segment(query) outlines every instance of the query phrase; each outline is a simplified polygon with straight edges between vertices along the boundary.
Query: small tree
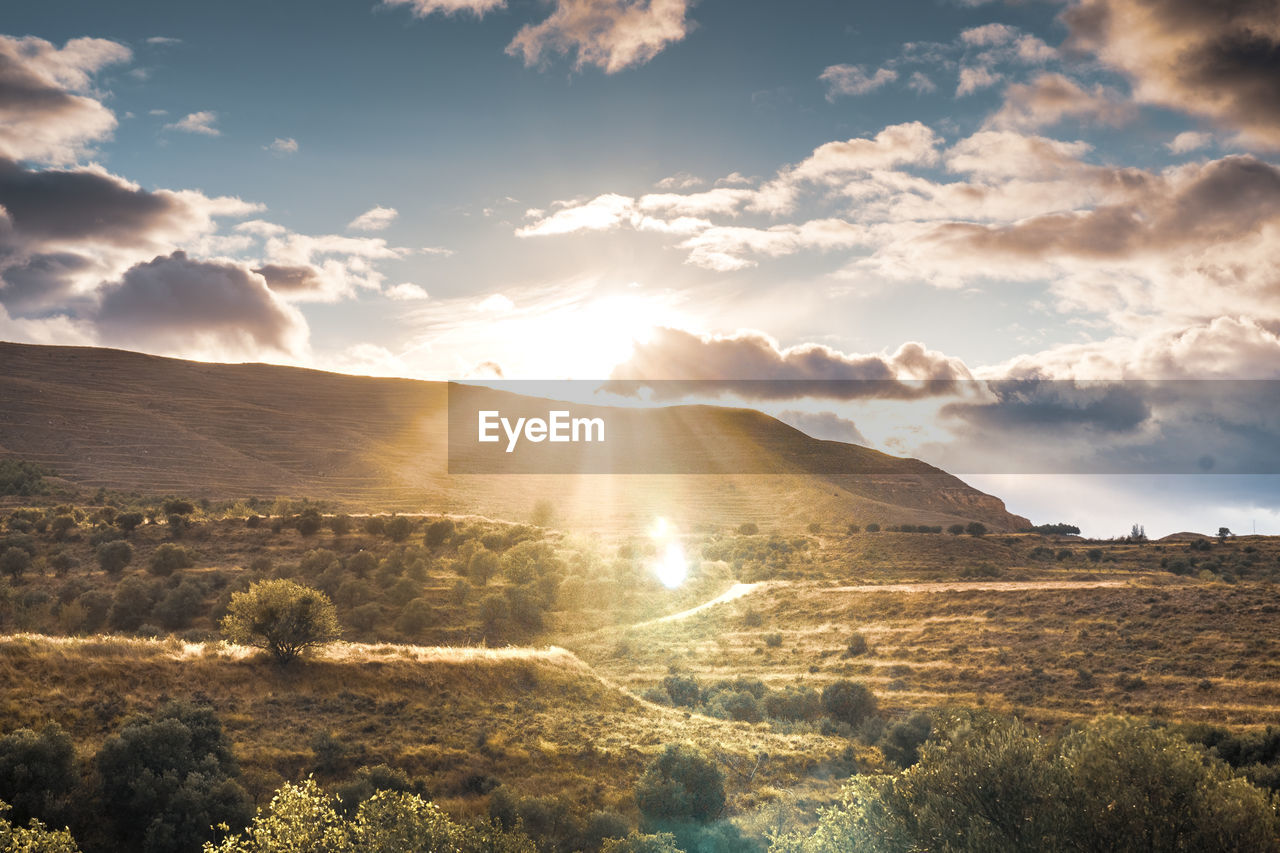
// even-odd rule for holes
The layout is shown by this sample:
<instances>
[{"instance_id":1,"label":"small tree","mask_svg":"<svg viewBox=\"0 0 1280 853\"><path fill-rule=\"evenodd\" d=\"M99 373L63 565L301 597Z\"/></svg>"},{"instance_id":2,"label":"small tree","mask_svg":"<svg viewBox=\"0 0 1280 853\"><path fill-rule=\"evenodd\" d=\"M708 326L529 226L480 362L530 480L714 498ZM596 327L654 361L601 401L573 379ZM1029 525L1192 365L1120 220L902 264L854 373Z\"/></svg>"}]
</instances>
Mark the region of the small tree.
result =
<instances>
[{"instance_id":1,"label":"small tree","mask_svg":"<svg viewBox=\"0 0 1280 853\"><path fill-rule=\"evenodd\" d=\"M706 823L716 819L724 808L725 796L723 775L713 762L693 746L682 744L667 745L663 751L647 768L636 787L636 802L642 816L649 825L660 824L673 821L694 821Z\"/></svg>"},{"instance_id":2,"label":"small tree","mask_svg":"<svg viewBox=\"0 0 1280 853\"><path fill-rule=\"evenodd\" d=\"M975 521L970 523L965 527L965 532L974 537L979 537L983 536L988 532L986 526L980 522Z\"/></svg>"},{"instance_id":3,"label":"small tree","mask_svg":"<svg viewBox=\"0 0 1280 853\"><path fill-rule=\"evenodd\" d=\"M831 683L823 690L821 699L823 710L833 719L856 727L870 716L876 713L878 704L874 693L863 684L845 679Z\"/></svg>"},{"instance_id":4,"label":"small tree","mask_svg":"<svg viewBox=\"0 0 1280 853\"><path fill-rule=\"evenodd\" d=\"M168 576L178 569L188 568L193 565L192 555L186 549L181 546L170 543L161 543L153 553L148 568L151 573L158 576Z\"/></svg>"},{"instance_id":5,"label":"small tree","mask_svg":"<svg viewBox=\"0 0 1280 853\"><path fill-rule=\"evenodd\" d=\"M30 556L25 550L15 547L8 547L0 555L0 570L7 574L16 581L26 571L30 568L32 560Z\"/></svg>"},{"instance_id":6,"label":"small tree","mask_svg":"<svg viewBox=\"0 0 1280 853\"><path fill-rule=\"evenodd\" d=\"M1217 537L1220 543L1223 543L1229 537L1234 535L1228 527L1223 526L1218 529Z\"/></svg>"},{"instance_id":7,"label":"small tree","mask_svg":"<svg viewBox=\"0 0 1280 853\"><path fill-rule=\"evenodd\" d=\"M396 515L386 522L385 531L388 538L395 542L402 542L406 540L412 531L413 527L412 520L408 517Z\"/></svg>"},{"instance_id":8,"label":"small tree","mask_svg":"<svg viewBox=\"0 0 1280 853\"><path fill-rule=\"evenodd\" d=\"M126 541L118 540L101 544L96 551L96 557L102 570L110 574L117 574L123 571L133 559L133 548Z\"/></svg>"},{"instance_id":9,"label":"small tree","mask_svg":"<svg viewBox=\"0 0 1280 853\"><path fill-rule=\"evenodd\" d=\"M234 593L221 624L224 635L232 642L258 647L267 651L282 665L291 662L308 649L322 646L339 638L340 630L334 606L322 592L283 579L255 582L247 592Z\"/></svg>"},{"instance_id":10,"label":"small tree","mask_svg":"<svg viewBox=\"0 0 1280 853\"><path fill-rule=\"evenodd\" d=\"M965 531L965 525L960 523L950 525L947 529L947 531L950 535L957 536L962 535Z\"/></svg>"},{"instance_id":11,"label":"small tree","mask_svg":"<svg viewBox=\"0 0 1280 853\"><path fill-rule=\"evenodd\" d=\"M433 548L441 546L451 538L455 531L455 524L451 519L443 518L432 522L427 528L424 540L427 547Z\"/></svg>"},{"instance_id":12,"label":"small tree","mask_svg":"<svg viewBox=\"0 0 1280 853\"><path fill-rule=\"evenodd\" d=\"M115 517L114 524L126 533L130 533L144 522L144 517L142 513L134 511L119 514Z\"/></svg>"}]
</instances>

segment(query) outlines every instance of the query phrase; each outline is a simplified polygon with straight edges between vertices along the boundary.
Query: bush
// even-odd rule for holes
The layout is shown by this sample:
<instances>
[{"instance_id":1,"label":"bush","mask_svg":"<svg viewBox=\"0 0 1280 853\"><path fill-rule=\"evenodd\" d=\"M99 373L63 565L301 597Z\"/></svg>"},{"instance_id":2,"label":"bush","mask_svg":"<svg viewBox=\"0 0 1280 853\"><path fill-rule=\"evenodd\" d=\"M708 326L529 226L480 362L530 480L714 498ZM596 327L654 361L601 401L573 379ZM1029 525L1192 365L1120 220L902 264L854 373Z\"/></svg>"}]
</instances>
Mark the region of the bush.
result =
<instances>
[{"instance_id":1,"label":"bush","mask_svg":"<svg viewBox=\"0 0 1280 853\"><path fill-rule=\"evenodd\" d=\"M20 729L0 738L0 800L12 806L12 819L21 825L37 819L56 824L66 824L69 804L78 781L75 765L74 745L70 737L55 723L49 723L39 735L28 729Z\"/></svg>"},{"instance_id":2,"label":"bush","mask_svg":"<svg viewBox=\"0 0 1280 853\"><path fill-rule=\"evenodd\" d=\"M430 600L426 598L420 597L408 601L400 612L395 624L396 630L407 637L413 639L419 639L422 632L436 624L438 620L438 616Z\"/></svg>"},{"instance_id":3,"label":"bush","mask_svg":"<svg viewBox=\"0 0 1280 853\"><path fill-rule=\"evenodd\" d=\"M856 633L851 637L844 653L844 657L855 657L863 655L867 653L869 649L869 645L865 636L861 633Z\"/></svg>"},{"instance_id":4,"label":"bush","mask_svg":"<svg viewBox=\"0 0 1280 853\"><path fill-rule=\"evenodd\" d=\"M969 535L975 537L980 537L985 535L988 531L986 526L980 522L974 521L965 526L965 532Z\"/></svg>"},{"instance_id":5,"label":"bush","mask_svg":"<svg viewBox=\"0 0 1280 853\"><path fill-rule=\"evenodd\" d=\"M133 547L126 542L118 540L101 544L96 551L96 557L101 569L109 574L120 574L129 564L133 558Z\"/></svg>"},{"instance_id":6,"label":"bush","mask_svg":"<svg viewBox=\"0 0 1280 853\"><path fill-rule=\"evenodd\" d=\"M55 540L61 541L65 539L70 532L75 529L77 523L75 517L64 514L55 516L49 523L49 531Z\"/></svg>"},{"instance_id":7,"label":"bush","mask_svg":"<svg viewBox=\"0 0 1280 853\"><path fill-rule=\"evenodd\" d=\"M385 527L385 534L391 541L399 543L405 541L412 532L413 526L413 522L411 518L396 515L387 521Z\"/></svg>"},{"instance_id":8,"label":"bush","mask_svg":"<svg viewBox=\"0 0 1280 853\"><path fill-rule=\"evenodd\" d=\"M878 523L868 523L865 528L866 532L873 533L880 532L881 528Z\"/></svg>"},{"instance_id":9,"label":"bush","mask_svg":"<svg viewBox=\"0 0 1280 853\"><path fill-rule=\"evenodd\" d=\"M16 581L29 569L32 563L31 557L25 550L15 547L7 547L0 554L0 570Z\"/></svg>"},{"instance_id":10,"label":"bush","mask_svg":"<svg viewBox=\"0 0 1280 853\"><path fill-rule=\"evenodd\" d=\"M685 853L682 849L676 845L676 837L670 833L645 834L633 832L623 838L605 840L601 849L601 853Z\"/></svg>"},{"instance_id":11,"label":"bush","mask_svg":"<svg viewBox=\"0 0 1280 853\"><path fill-rule=\"evenodd\" d=\"M716 819L724 809L725 799L723 775L713 762L697 749L684 744L666 746L660 755L649 764L636 786L636 802L643 819L652 822L689 820L706 823Z\"/></svg>"},{"instance_id":12,"label":"bush","mask_svg":"<svg viewBox=\"0 0 1280 853\"><path fill-rule=\"evenodd\" d=\"M189 578L181 581L179 585L169 590L154 607L152 615L166 630L174 631L188 627L192 621L204 611L203 602L205 591L200 583Z\"/></svg>"},{"instance_id":13,"label":"bush","mask_svg":"<svg viewBox=\"0 0 1280 853\"><path fill-rule=\"evenodd\" d=\"M702 692L699 684L693 677L674 674L664 678L664 687L672 704L676 706L695 707L700 703Z\"/></svg>"},{"instance_id":14,"label":"bush","mask_svg":"<svg viewBox=\"0 0 1280 853\"><path fill-rule=\"evenodd\" d=\"M343 514L337 514L328 522L331 530L335 536L340 537L347 535L352 530L352 522L350 516Z\"/></svg>"},{"instance_id":15,"label":"bush","mask_svg":"<svg viewBox=\"0 0 1280 853\"><path fill-rule=\"evenodd\" d=\"M148 566L149 570L153 575L162 576L168 576L177 570L191 567L194 563L193 556L186 548L170 543L162 543L154 551Z\"/></svg>"},{"instance_id":16,"label":"bush","mask_svg":"<svg viewBox=\"0 0 1280 853\"><path fill-rule=\"evenodd\" d=\"M234 778L239 774L221 723L211 709L171 703L153 717L135 719L104 743L95 758L106 816L117 840L145 853L186 853L215 838L213 825L243 826L252 815L250 799Z\"/></svg>"},{"instance_id":17,"label":"bush","mask_svg":"<svg viewBox=\"0 0 1280 853\"><path fill-rule=\"evenodd\" d=\"M813 721L821 714L821 701L817 692L810 687L789 687L782 691L771 691L764 696L765 711L769 717L787 721Z\"/></svg>"},{"instance_id":18,"label":"bush","mask_svg":"<svg viewBox=\"0 0 1280 853\"><path fill-rule=\"evenodd\" d=\"M467 570L468 577L475 586L486 586L499 567L499 557L486 549L482 548L473 553L468 563Z\"/></svg>"},{"instance_id":19,"label":"bush","mask_svg":"<svg viewBox=\"0 0 1280 853\"><path fill-rule=\"evenodd\" d=\"M846 533L849 535L853 535L857 534L861 532L861 527L857 524L853 523L849 523L846 528Z\"/></svg>"},{"instance_id":20,"label":"bush","mask_svg":"<svg viewBox=\"0 0 1280 853\"><path fill-rule=\"evenodd\" d=\"M424 538L424 542L427 547L435 548L445 544L455 533L455 523L450 519L445 518L434 521L428 525Z\"/></svg>"},{"instance_id":21,"label":"bush","mask_svg":"<svg viewBox=\"0 0 1280 853\"><path fill-rule=\"evenodd\" d=\"M947 527L947 533L954 536L962 535L965 531L965 524L957 523Z\"/></svg>"},{"instance_id":22,"label":"bush","mask_svg":"<svg viewBox=\"0 0 1280 853\"><path fill-rule=\"evenodd\" d=\"M0 495L28 496L42 493L47 490L43 481L44 477L54 475L51 470L41 465L23 460L3 459L0 463Z\"/></svg>"},{"instance_id":23,"label":"bush","mask_svg":"<svg viewBox=\"0 0 1280 853\"><path fill-rule=\"evenodd\" d=\"M737 532L739 535L748 536L756 535L759 533L759 529L758 525L752 522L747 522L742 524L737 528Z\"/></svg>"},{"instance_id":24,"label":"bush","mask_svg":"<svg viewBox=\"0 0 1280 853\"><path fill-rule=\"evenodd\" d=\"M837 806L825 812L812 836L779 839L772 853L816 853L868 849L892 851L933 850L974 851L998 850L1221 851L1280 851L1280 829L1268 795L1176 735L1143 722L1115 717L1097 719L1053 741L1043 741L1017 721L962 713L944 721L939 733L921 749L918 763L896 775L854 776Z\"/></svg>"},{"instance_id":25,"label":"bush","mask_svg":"<svg viewBox=\"0 0 1280 853\"><path fill-rule=\"evenodd\" d=\"M386 522L384 518L380 516L369 516L364 521L363 527L366 534L378 536L385 534Z\"/></svg>"},{"instance_id":26,"label":"bush","mask_svg":"<svg viewBox=\"0 0 1280 853\"><path fill-rule=\"evenodd\" d=\"M319 853L408 853L412 851L448 851L452 853L535 853L534 844L522 833L502 830L489 826L468 827L453 822L438 807L413 794L381 790L360 804L353 819L344 817L335 809L333 801L309 778L298 785L285 784L276 793L269 806L258 814L245 832L205 849L209 853Z\"/></svg>"},{"instance_id":27,"label":"bush","mask_svg":"<svg viewBox=\"0 0 1280 853\"><path fill-rule=\"evenodd\" d=\"M926 712L917 712L906 719L893 723L885 732L878 745L886 758L903 768L910 767L918 761L920 748L928 739L932 731L932 719Z\"/></svg>"},{"instance_id":28,"label":"bush","mask_svg":"<svg viewBox=\"0 0 1280 853\"><path fill-rule=\"evenodd\" d=\"M165 515L172 515L185 516L194 513L195 507L193 503L189 501L180 499L166 500L162 505L162 510Z\"/></svg>"},{"instance_id":29,"label":"bush","mask_svg":"<svg viewBox=\"0 0 1280 853\"><path fill-rule=\"evenodd\" d=\"M873 692L863 684L845 679L831 683L823 690L821 700L824 712L834 720L856 727L877 711L878 703Z\"/></svg>"},{"instance_id":30,"label":"bush","mask_svg":"<svg viewBox=\"0 0 1280 853\"><path fill-rule=\"evenodd\" d=\"M231 642L254 646L266 650L282 665L290 662L309 649L322 646L339 638L340 630L333 605L323 593L287 580L268 580L253 584L248 591L233 594L221 629Z\"/></svg>"},{"instance_id":31,"label":"bush","mask_svg":"<svg viewBox=\"0 0 1280 853\"><path fill-rule=\"evenodd\" d=\"M107 617L108 626L113 630L130 632L137 631L150 615L155 603L155 591L152 585L139 577L130 577L117 585Z\"/></svg>"},{"instance_id":32,"label":"bush","mask_svg":"<svg viewBox=\"0 0 1280 853\"><path fill-rule=\"evenodd\" d=\"M27 827L16 826L5 818L10 806L0 800L0 850L16 853L81 853L79 848L68 831L62 830L57 831L48 829L42 822L33 820Z\"/></svg>"},{"instance_id":33,"label":"bush","mask_svg":"<svg viewBox=\"0 0 1280 853\"><path fill-rule=\"evenodd\" d=\"M144 517L142 513L134 511L119 514L115 517L114 522L117 527L127 534L130 533L143 523Z\"/></svg>"},{"instance_id":34,"label":"bush","mask_svg":"<svg viewBox=\"0 0 1280 853\"><path fill-rule=\"evenodd\" d=\"M315 535L321 530L323 523L322 517L318 510L314 508L307 508L300 513L295 522L295 526L300 535L309 537Z\"/></svg>"}]
</instances>

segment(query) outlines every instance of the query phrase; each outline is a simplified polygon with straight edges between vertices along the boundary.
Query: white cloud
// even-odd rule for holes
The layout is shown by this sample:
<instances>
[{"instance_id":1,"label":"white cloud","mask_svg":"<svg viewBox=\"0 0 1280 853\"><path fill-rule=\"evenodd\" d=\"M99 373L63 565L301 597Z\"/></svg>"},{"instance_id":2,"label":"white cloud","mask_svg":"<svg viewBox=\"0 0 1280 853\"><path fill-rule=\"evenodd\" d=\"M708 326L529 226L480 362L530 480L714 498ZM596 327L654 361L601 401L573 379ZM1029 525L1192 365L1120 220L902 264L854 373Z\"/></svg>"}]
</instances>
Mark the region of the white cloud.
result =
<instances>
[{"instance_id":1,"label":"white cloud","mask_svg":"<svg viewBox=\"0 0 1280 853\"><path fill-rule=\"evenodd\" d=\"M179 121L165 125L165 129L189 133L213 136L221 136L221 131L214 126L219 115L212 111L197 111L189 114Z\"/></svg>"},{"instance_id":2,"label":"white cloud","mask_svg":"<svg viewBox=\"0 0 1280 853\"><path fill-rule=\"evenodd\" d=\"M418 285L408 282L397 284L386 291L387 298L397 301L412 301L425 300L429 298L428 292Z\"/></svg>"},{"instance_id":3,"label":"white cloud","mask_svg":"<svg viewBox=\"0 0 1280 853\"><path fill-rule=\"evenodd\" d=\"M995 85L1003 79L1003 75L986 66L961 67L956 93L957 97L964 96Z\"/></svg>"},{"instance_id":4,"label":"white cloud","mask_svg":"<svg viewBox=\"0 0 1280 853\"><path fill-rule=\"evenodd\" d=\"M692 26L687 19L688 0L553 0L554 8L550 16L542 22L523 26L505 50L508 54L521 57L527 66L537 65L549 54L575 54L575 67L595 66L610 74L648 62L669 44L683 40Z\"/></svg>"},{"instance_id":5,"label":"white cloud","mask_svg":"<svg viewBox=\"0 0 1280 853\"><path fill-rule=\"evenodd\" d=\"M383 0L385 6L408 6L416 17L424 17L437 13L449 16L465 12L480 17L491 11L507 7L505 0Z\"/></svg>"},{"instance_id":6,"label":"white cloud","mask_svg":"<svg viewBox=\"0 0 1280 853\"><path fill-rule=\"evenodd\" d=\"M283 138L277 137L268 145L263 148L277 155L287 155L296 153L300 148L296 140L292 138Z\"/></svg>"},{"instance_id":7,"label":"white cloud","mask_svg":"<svg viewBox=\"0 0 1280 853\"><path fill-rule=\"evenodd\" d=\"M370 231L385 230L398 217L398 211L394 208L375 206L352 220L346 227L351 230Z\"/></svg>"},{"instance_id":8,"label":"white cloud","mask_svg":"<svg viewBox=\"0 0 1280 853\"><path fill-rule=\"evenodd\" d=\"M827 100L833 102L838 96L857 96L869 93L897 79L899 74L890 68L884 67L878 69L872 74L868 74L865 66L841 64L827 67L818 78L828 85Z\"/></svg>"},{"instance_id":9,"label":"white cloud","mask_svg":"<svg viewBox=\"0 0 1280 853\"><path fill-rule=\"evenodd\" d=\"M1175 136L1176 137L1164 146L1173 153L1184 153L1209 147L1214 141L1213 134L1205 132L1185 131Z\"/></svg>"}]
</instances>

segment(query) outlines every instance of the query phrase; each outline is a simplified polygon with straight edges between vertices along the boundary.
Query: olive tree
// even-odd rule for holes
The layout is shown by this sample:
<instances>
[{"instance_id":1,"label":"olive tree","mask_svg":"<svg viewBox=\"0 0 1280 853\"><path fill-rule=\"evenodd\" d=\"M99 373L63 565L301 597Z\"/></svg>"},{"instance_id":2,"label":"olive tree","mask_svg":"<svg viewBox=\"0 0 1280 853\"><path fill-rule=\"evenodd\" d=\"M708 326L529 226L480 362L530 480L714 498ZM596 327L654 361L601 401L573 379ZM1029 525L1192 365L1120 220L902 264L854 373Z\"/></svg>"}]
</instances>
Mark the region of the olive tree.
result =
<instances>
[{"instance_id":1,"label":"olive tree","mask_svg":"<svg viewBox=\"0 0 1280 853\"><path fill-rule=\"evenodd\" d=\"M256 582L246 591L233 594L221 625L224 635L232 642L261 648L267 651L282 665L291 662L308 649L322 646L339 638L340 630L333 604L322 592L283 579Z\"/></svg>"}]
</instances>

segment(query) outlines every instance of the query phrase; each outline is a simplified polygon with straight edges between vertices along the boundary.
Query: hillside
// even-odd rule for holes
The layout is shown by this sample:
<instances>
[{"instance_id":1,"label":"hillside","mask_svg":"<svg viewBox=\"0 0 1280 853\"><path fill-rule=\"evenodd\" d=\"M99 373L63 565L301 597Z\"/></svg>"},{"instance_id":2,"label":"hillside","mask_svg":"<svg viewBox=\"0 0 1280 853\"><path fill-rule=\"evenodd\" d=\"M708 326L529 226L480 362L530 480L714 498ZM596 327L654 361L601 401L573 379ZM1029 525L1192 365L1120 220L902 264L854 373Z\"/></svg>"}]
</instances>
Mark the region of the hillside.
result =
<instances>
[{"instance_id":1,"label":"hillside","mask_svg":"<svg viewBox=\"0 0 1280 853\"><path fill-rule=\"evenodd\" d=\"M79 486L217 498L309 496L348 506L434 510L520 517L540 498L552 498L564 520L587 528L642 529L658 514L689 523L798 527L815 521L938 524L978 520L1000 531L1025 527L1027 520L1007 512L1002 502L929 465L846 444L814 439L772 418L751 410L697 406L612 411L611 416L633 423L629 434L659 437L652 444L615 449L647 474L448 474L448 387L445 383L361 377L269 365L197 363L116 350L0 344L0 455L42 462ZM460 389L482 400L500 394L484 389ZM523 405L546 411L546 402L523 398Z\"/></svg>"}]
</instances>

